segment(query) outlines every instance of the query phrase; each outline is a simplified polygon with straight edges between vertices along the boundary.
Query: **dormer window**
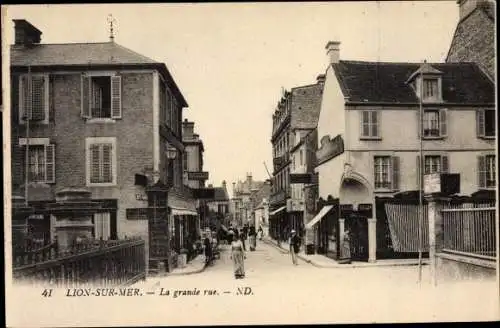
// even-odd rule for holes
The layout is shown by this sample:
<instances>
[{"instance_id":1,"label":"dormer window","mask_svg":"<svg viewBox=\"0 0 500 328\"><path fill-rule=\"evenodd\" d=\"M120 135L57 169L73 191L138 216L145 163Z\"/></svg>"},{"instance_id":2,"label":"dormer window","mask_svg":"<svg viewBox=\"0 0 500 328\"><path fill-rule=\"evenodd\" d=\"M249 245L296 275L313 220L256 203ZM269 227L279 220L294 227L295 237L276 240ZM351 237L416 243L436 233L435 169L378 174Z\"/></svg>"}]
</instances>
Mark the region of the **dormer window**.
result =
<instances>
[{"instance_id":1,"label":"dormer window","mask_svg":"<svg viewBox=\"0 0 500 328\"><path fill-rule=\"evenodd\" d=\"M428 102L433 103L438 102L442 102L442 87L441 85L442 81L441 77L443 73L427 63L423 63L410 77L406 82L411 85L415 92L418 98L423 102Z\"/></svg>"},{"instance_id":2,"label":"dormer window","mask_svg":"<svg viewBox=\"0 0 500 328\"><path fill-rule=\"evenodd\" d=\"M423 100L428 99L439 98L438 95L438 79L436 78L424 78L423 85Z\"/></svg>"}]
</instances>

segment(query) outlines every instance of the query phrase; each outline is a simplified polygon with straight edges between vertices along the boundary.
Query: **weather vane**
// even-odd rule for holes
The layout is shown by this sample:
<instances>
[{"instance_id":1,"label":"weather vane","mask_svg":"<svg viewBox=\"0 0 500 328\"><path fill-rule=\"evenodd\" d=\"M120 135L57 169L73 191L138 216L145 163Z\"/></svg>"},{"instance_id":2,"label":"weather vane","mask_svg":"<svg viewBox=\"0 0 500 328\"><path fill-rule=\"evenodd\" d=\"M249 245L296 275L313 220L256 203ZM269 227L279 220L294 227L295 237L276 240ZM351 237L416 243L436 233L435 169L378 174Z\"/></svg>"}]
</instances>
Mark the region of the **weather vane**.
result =
<instances>
[{"instance_id":1,"label":"weather vane","mask_svg":"<svg viewBox=\"0 0 500 328\"><path fill-rule=\"evenodd\" d=\"M113 17L112 14L109 14L108 17L107 21L108 21L110 29L110 41L113 42L114 40L114 32L113 23L116 23L116 21Z\"/></svg>"}]
</instances>

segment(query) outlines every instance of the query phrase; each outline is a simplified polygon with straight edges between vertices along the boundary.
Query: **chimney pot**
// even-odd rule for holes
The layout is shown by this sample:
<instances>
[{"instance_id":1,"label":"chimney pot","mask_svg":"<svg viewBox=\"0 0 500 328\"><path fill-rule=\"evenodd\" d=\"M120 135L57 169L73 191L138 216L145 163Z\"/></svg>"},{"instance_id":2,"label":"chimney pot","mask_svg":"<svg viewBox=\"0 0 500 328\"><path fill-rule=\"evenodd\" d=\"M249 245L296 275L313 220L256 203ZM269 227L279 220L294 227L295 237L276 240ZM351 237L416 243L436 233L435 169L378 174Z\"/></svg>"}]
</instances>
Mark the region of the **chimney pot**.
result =
<instances>
[{"instance_id":1,"label":"chimney pot","mask_svg":"<svg viewBox=\"0 0 500 328\"><path fill-rule=\"evenodd\" d=\"M340 54L340 44L342 44L338 41L329 41L326 46L327 54L329 56L330 64L338 63L339 62Z\"/></svg>"},{"instance_id":2,"label":"chimney pot","mask_svg":"<svg viewBox=\"0 0 500 328\"><path fill-rule=\"evenodd\" d=\"M316 79L317 79L317 83L320 84L324 84L326 78L325 74L321 74L319 75L318 75Z\"/></svg>"}]
</instances>

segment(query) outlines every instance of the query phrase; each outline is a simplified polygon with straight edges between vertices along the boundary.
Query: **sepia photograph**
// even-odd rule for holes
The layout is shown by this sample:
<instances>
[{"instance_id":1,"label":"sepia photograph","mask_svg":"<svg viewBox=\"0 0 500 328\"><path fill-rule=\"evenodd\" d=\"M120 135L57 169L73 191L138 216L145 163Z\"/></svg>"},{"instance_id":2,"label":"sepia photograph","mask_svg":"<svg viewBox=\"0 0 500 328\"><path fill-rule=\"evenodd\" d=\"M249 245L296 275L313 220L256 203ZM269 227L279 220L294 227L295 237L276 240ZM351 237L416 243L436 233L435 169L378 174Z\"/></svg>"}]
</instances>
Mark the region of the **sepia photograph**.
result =
<instances>
[{"instance_id":1,"label":"sepia photograph","mask_svg":"<svg viewBox=\"0 0 500 328\"><path fill-rule=\"evenodd\" d=\"M459 322L500 321L497 123L496 2L492 0L376 1L1 5L3 164L6 326L11 327L53 327L229 325Z\"/></svg>"}]
</instances>

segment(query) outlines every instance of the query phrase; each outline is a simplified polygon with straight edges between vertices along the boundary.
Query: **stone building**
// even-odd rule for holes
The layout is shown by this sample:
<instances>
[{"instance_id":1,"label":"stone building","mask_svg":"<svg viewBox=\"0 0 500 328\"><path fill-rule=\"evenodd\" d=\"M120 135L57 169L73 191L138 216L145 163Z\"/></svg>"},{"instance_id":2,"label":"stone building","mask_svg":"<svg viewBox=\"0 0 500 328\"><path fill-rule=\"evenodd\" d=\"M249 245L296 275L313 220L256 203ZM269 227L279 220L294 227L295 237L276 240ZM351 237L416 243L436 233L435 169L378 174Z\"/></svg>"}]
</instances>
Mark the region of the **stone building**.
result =
<instances>
[{"instance_id":1,"label":"stone building","mask_svg":"<svg viewBox=\"0 0 500 328\"><path fill-rule=\"evenodd\" d=\"M183 188L182 175L182 113L187 103L165 64L146 57L116 43L113 38L108 42L55 44L41 43L41 31L24 19L15 20L15 44L11 46L11 121L12 191L24 193L27 187L29 205L43 207L45 202L54 200L56 191L65 188L83 188L90 191L93 199L103 201L110 212L94 214L92 235L96 238L111 239L139 236L146 240L146 251L149 247L148 218L140 212L148 206L145 183L138 183L137 176L146 176L148 186L158 181L173 184L168 201L172 211L169 222L173 235L179 235L172 220L179 215L197 215L195 207L189 193ZM44 238L54 239L54 217L45 217L38 221ZM167 150L173 150L176 159L167 159Z\"/></svg>"},{"instance_id":2,"label":"stone building","mask_svg":"<svg viewBox=\"0 0 500 328\"><path fill-rule=\"evenodd\" d=\"M446 62L476 62L493 80L495 77L496 64L495 39L495 2L490 0L458 0L459 10L459 19L446 60Z\"/></svg>"},{"instance_id":3,"label":"stone building","mask_svg":"<svg viewBox=\"0 0 500 328\"><path fill-rule=\"evenodd\" d=\"M496 187L495 162L495 89L492 81L476 63L389 63L339 60L339 42L328 42L327 50L330 61L327 71L318 127L317 172L319 176L319 196L324 200L330 198L338 201L341 208L350 208L344 212L363 210L363 218L356 216L356 221L343 216L340 226L334 222L323 231L322 246L334 255L344 232L343 223L349 231L357 230L360 240L367 240L367 244L359 245L360 252L370 261L375 261L377 248L376 238L377 220L375 198L383 196L391 196L399 192L419 190L421 185L420 170L426 173L460 173L460 193L467 195L483 189L491 189ZM424 168L420 167L419 149L422 140ZM423 118L419 120L422 102ZM328 213L322 213L328 221Z\"/></svg>"},{"instance_id":4,"label":"stone building","mask_svg":"<svg viewBox=\"0 0 500 328\"><path fill-rule=\"evenodd\" d=\"M271 196L269 201L270 211L270 234L274 239L280 234L284 237L291 228L300 229L303 225L303 214L304 206L300 203L302 197L301 186L292 186L290 179L291 172L305 166L305 153L302 154L302 162L300 155L301 150L295 147L305 135L315 128L318 120L324 82L324 74L317 77L317 83L293 88L289 91L284 92L273 115L273 127L271 139L273 155L273 176ZM291 155L296 148L298 154Z\"/></svg>"}]
</instances>

